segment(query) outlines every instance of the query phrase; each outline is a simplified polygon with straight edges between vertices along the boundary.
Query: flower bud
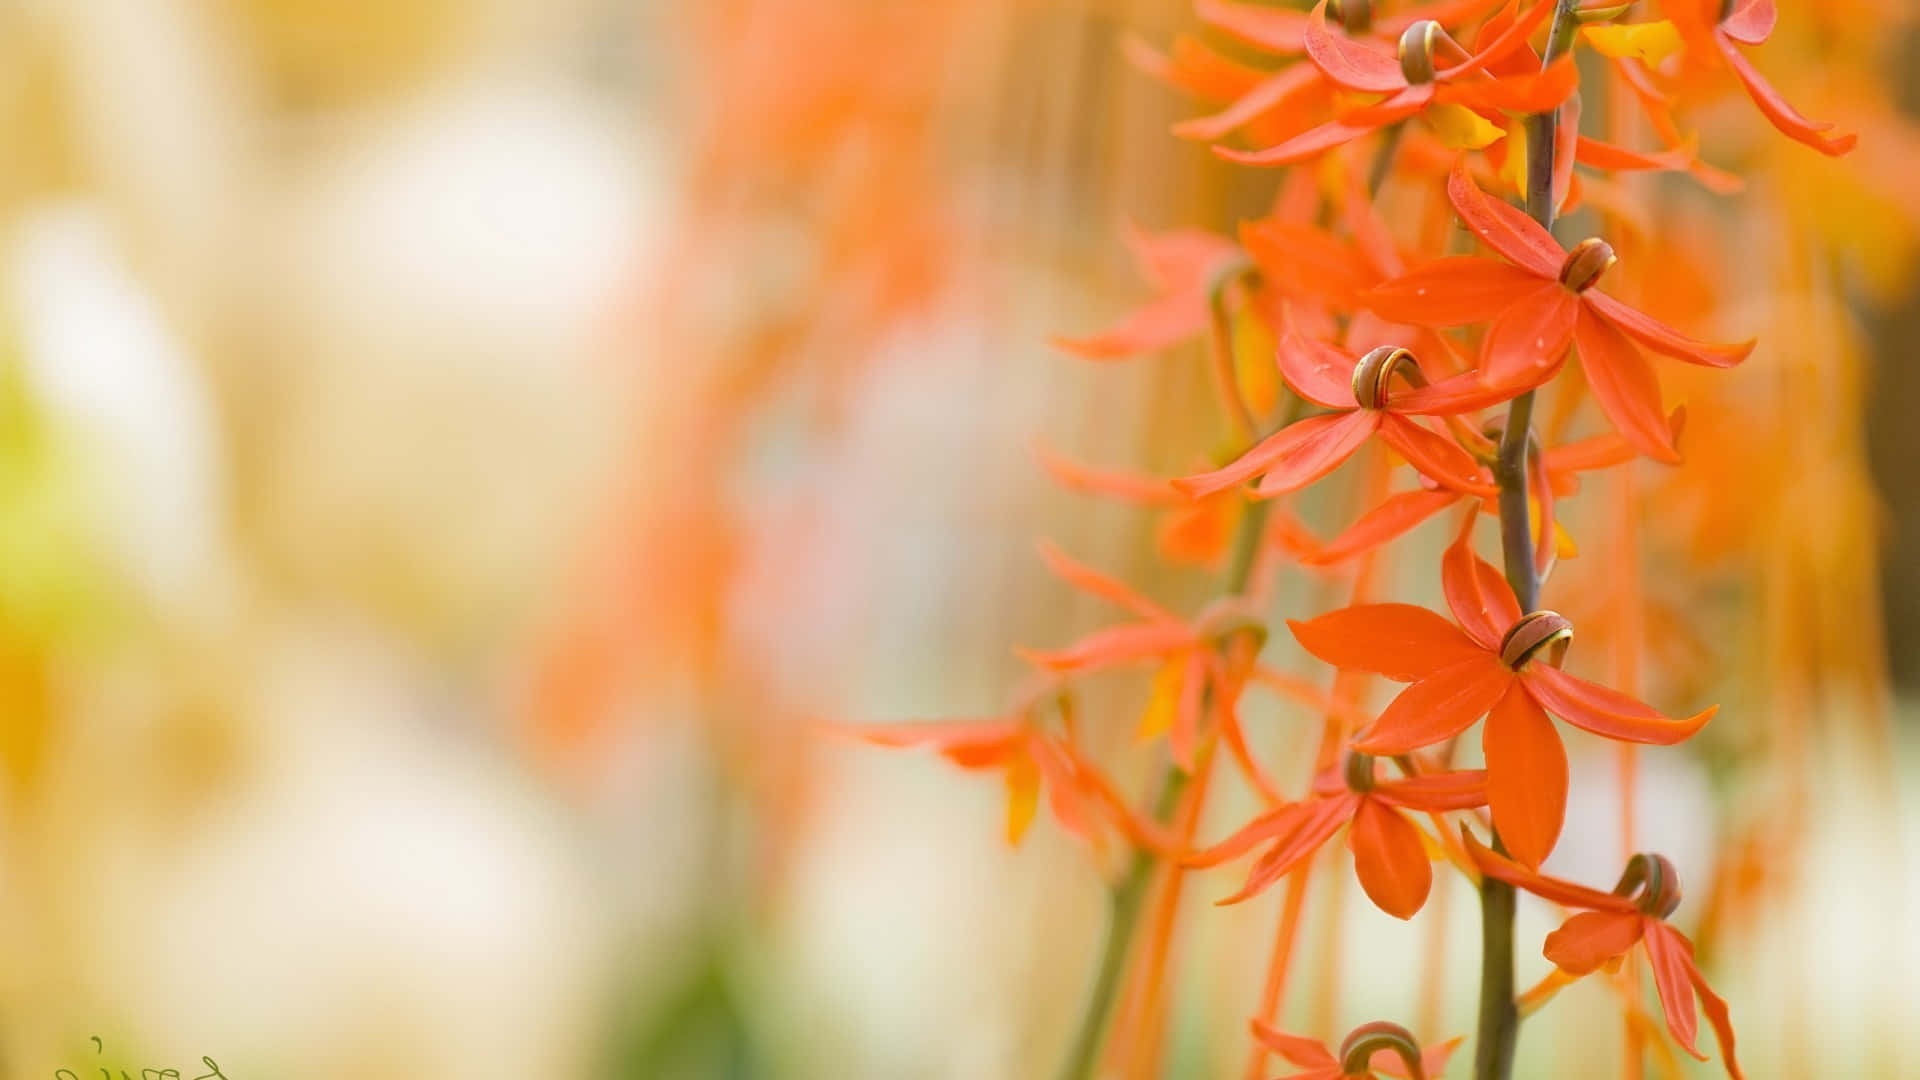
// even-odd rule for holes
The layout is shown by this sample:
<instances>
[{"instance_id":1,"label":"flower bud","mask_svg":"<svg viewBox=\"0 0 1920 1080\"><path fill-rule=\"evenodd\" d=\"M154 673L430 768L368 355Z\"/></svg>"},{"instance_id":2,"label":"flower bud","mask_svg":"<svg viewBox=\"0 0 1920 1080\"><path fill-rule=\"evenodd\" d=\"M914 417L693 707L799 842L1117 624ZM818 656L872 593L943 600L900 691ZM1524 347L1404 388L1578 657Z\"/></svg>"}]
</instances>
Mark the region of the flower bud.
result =
<instances>
[{"instance_id":1,"label":"flower bud","mask_svg":"<svg viewBox=\"0 0 1920 1080\"><path fill-rule=\"evenodd\" d=\"M1396 375L1402 375L1413 387L1425 386L1426 382L1412 353L1404 347L1383 346L1367 352L1356 365L1352 377L1351 387L1357 405L1364 409L1383 409L1387 406L1389 382Z\"/></svg>"},{"instance_id":2,"label":"flower bud","mask_svg":"<svg viewBox=\"0 0 1920 1080\"><path fill-rule=\"evenodd\" d=\"M1370 30L1372 25L1371 0L1328 0L1329 13L1350 34L1361 34Z\"/></svg>"},{"instance_id":3,"label":"flower bud","mask_svg":"<svg viewBox=\"0 0 1920 1080\"><path fill-rule=\"evenodd\" d=\"M1573 636L1572 623L1563 616L1550 610L1537 610L1524 616L1513 625L1502 640L1500 653L1502 661L1510 668L1517 670L1538 655L1543 648L1549 649L1547 661L1557 666Z\"/></svg>"},{"instance_id":4,"label":"flower bud","mask_svg":"<svg viewBox=\"0 0 1920 1080\"><path fill-rule=\"evenodd\" d=\"M1409 84L1416 85L1432 82L1435 74L1434 55L1434 45L1441 28L1435 20L1425 19L1410 24L1403 33L1398 43L1398 55L1402 73Z\"/></svg>"},{"instance_id":5,"label":"flower bud","mask_svg":"<svg viewBox=\"0 0 1920 1080\"><path fill-rule=\"evenodd\" d=\"M1568 254L1559 275L1561 283L1576 293L1584 291L1596 284L1599 279L1618 259L1608 242L1596 237L1590 237L1577 244Z\"/></svg>"},{"instance_id":6,"label":"flower bud","mask_svg":"<svg viewBox=\"0 0 1920 1080\"><path fill-rule=\"evenodd\" d=\"M1372 1055L1381 1050L1392 1050L1400 1059L1410 1080L1427 1080L1418 1042L1406 1027L1383 1021L1374 1021L1355 1028L1343 1042L1338 1055L1343 1073L1348 1076L1370 1075Z\"/></svg>"},{"instance_id":7,"label":"flower bud","mask_svg":"<svg viewBox=\"0 0 1920 1080\"><path fill-rule=\"evenodd\" d=\"M1669 860L1659 854L1637 853L1629 861L1621 878L1612 892L1616 895L1633 899L1641 911L1656 918L1667 919L1677 908L1682 898L1680 880L1677 870Z\"/></svg>"}]
</instances>

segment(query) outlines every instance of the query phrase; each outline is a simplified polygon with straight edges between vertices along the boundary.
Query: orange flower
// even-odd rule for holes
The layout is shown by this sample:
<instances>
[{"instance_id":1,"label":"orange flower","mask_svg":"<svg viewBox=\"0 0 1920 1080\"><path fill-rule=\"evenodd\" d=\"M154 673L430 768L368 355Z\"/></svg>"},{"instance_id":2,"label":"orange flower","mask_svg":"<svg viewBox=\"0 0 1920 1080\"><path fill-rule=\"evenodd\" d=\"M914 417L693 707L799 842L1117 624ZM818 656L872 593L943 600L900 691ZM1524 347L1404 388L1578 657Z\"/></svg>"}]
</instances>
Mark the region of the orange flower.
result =
<instances>
[{"instance_id":1,"label":"orange flower","mask_svg":"<svg viewBox=\"0 0 1920 1080\"><path fill-rule=\"evenodd\" d=\"M1056 575L1077 588L1133 612L1141 620L1094 632L1061 650L1019 650L1025 659L1057 675L1087 674L1149 660L1161 661L1164 676L1161 685L1170 708L1167 726L1170 748L1176 761L1191 771L1200 737L1207 695L1211 689L1216 713L1227 714L1226 703L1237 694L1237 680L1232 678L1216 647L1221 640L1236 631L1259 630L1259 625L1241 606L1229 601L1214 605L1189 622L1113 578L1076 561L1050 545L1042 545L1042 555Z\"/></svg>"},{"instance_id":2,"label":"orange flower","mask_svg":"<svg viewBox=\"0 0 1920 1080\"><path fill-rule=\"evenodd\" d=\"M1165 479L1138 472L1095 468L1068 459L1038 444L1034 451L1047 472L1065 488L1163 511L1156 533L1158 552L1172 563L1213 567L1222 562L1244 507L1238 493L1225 491L1200 499L1189 499Z\"/></svg>"},{"instance_id":3,"label":"orange flower","mask_svg":"<svg viewBox=\"0 0 1920 1080\"><path fill-rule=\"evenodd\" d=\"M1451 256L1429 262L1368 293L1363 301L1387 319L1437 327L1489 322L1481 350L1481 379L1512 394L1542 385L1556 373L1571 344L1576 346L1593 397L1616 428L1645 455L1670 463L1678 460L1656 377L1636 345L1704 367L1729 367L1746 358L1753 342L1728 345L1698 342L1593 287L1614 260L1612 248L1600 239L1587 239L1566 252L1550 234L1518 209L1486 195L1467 175L1464 161L1456 165L1448 184L1448 195L1463 222L1507 262L1474 256Z\"/></svg>"},{"instance_id":4,"label":"orange flower","mask_svg":"<svg viewBox=\"0 0 1920 1080\"><path fill-rule=\"evenodd\" d=\"M1668 1029L1679 1046L1698 1059L1708 1060L1697 1048L1696 996L1717 1036L1728 1074L1735 1080L1744 1078L1735 1054L1735 1040L1726 1003L1711 990L1694 959L1692 943L1665 921L1681 901L1678 877L1670 862L1660 855L1636 855L1614 891L1609 894L1537 873L1488 849L1463 830L1467 851L1482 873L1563 906L1583 909L1546 938L1542 953L1564 971L1580 977L1616 960L1638 944L1644 945Z\"/></svg>"},{"instance_id":5,"label":"orange flower","mask_svg":"<svg viewBox=\"0 0 1920 1080\"><path fill-rule=\"evenodd\" d=\"M1687 0L1667 5L1672 16L1671 23L1686 44L1691 55L1701 59L1715 50L1765 117L1780 133L1833 157L1845 154L1857 144L1857 134L1827 135L1835 126L1832 122L1813 121L1796 110L1748 61L1738 46L1764 45L1774 28L1778 16L1773 0L1743 0L1731 4L1718 0Z\"/></svg>"},{"instance_id":6,"label":"orange flower","mask_svg":"<svg viewBox=\"0 0 1920 1080\"><path fill-rule=\"evenodd\" d=\"M1364 670L1410 684L1355 741L1355 748L1370 754L1397 755L1452 739L1486 715L1482 737L1488 773L1488 793L1494 821L1511 852L1528 866L1536 866L1551 852L1562 826L1568 783L1565 749L1548 713L1605 739L1669 745L1691 736L1713 717L1714 709L1677 721L1630 697L1563 672L1555 665L1573 631L1566 619L1549 610L1522 614L1505 579L1471 551L1472 514L1442 561L1444 595L1459 627L1427 609L1405 604L1365 604L1335 611L1305 622L1288 621L1295 637L1310 653L1342 669Z\"/></svg>"},{"instance_id":7,"label":"orange flower","mask_svg":"<svg viewBox=\"0 0 1920 1080\"><path fill-rule=\"evenodd\" d=\"M1256 1019L1251 1022L1255 1037L1285 1060L1307 1071L1291 1074L1281 1080L1364 1080L1380 1075L1413 1080L1437 1080L1445 1070L1446 1062L1462 1041L1458 1036L1422 1051L1405 1028L1383 1022L1363 1025L1347 1036L1337 1056L1322 1042L1284 1033Z\"/></svg>"},{"instance_id":8,"label":"orange flower","mask_svg":"<svg viewBox=\"0 0 1920 1080\"><path fill-rule=\"evenodd\" d=\"M1050 807L1058 823L1070 833L1083 838L1090 838L1089 787L1080 779L1077 761L1064 740L1037 727L1025 709L1011 716L870 727L850 729L849 734L870 743L888 747L930 746L956 765L969 770L1003 772L1007 793L1006 834L1009 844L1018 844L1031 824L1044 783Z\"/></svg>"},{"instance_id":9,"label":"orange flower","mask_svg":"<svg viewBox=\"0 0 1920 1080\"><path fill-rule=\"evenodd\" d=\"M1183 137L1215 141L1242 127L1249 127L1255 138L1279 128L1284 139L1300 132L1315 112L1323 112L1331 105L1337 85L1314 63L1297 63L1275 72L1220 98L1232 104L1213 115L1195 118L1176 125L1173 132ZM1276 56L1297 57L1307 52L1306 36L1310 19L1308 13L1218 0L1199 0L1194 7L1199 20L1248 45ZM1441 25L1457 25L1499 5L1504 0L1447 0L1374 20L1369 2L1362 1L1337 8L1334 15L1350 33L1365 35L1380 43L1391 45L1415 22L1431 21Z\"/></svg>"},{"instance_id":10,"label":"orange flower","mask_svg":"<svg viewBox=\"0 0 1920 1080\"><path fill-rule=\"evenodd\" d=\"M1156 234L1129 225L1125 239L1142 274L1159 290L1153 299L1105 331L1081 338L1055 337L1051 344L1089 359L1112 360L1166 348L1199 336L1209 326L1209 293L1221 273L1240 255L1239 248L1227 239L1201 229L1178 229Z\"/></svg>"},{"instance_id":11,"label":"orange flower","mask_svg":"<svg viewBox=\"0 0 1920 1080\"><path fill-rule=\"evenodd\" d=\"M1426 112L1448 144L1479 149L1505 134L1482 114L1499 115L1499 109L1525 113L1550 110L1574 92L1578 76L1569 59L1545 69L1494 77L1488 67L1527 48L1526 39L1552 10L1553 4L1538 4L1515 20L1491 20L1480 36L1489 40L1476 52L1469 55L1432 19L1410 25L1399 40L1398 52L1382 43L1362 42L1327 30L1326 0L1321 0L1308 19L1302 42L1309 59L1330 81L1350 91L1389 95L1379 102L1358 108L1277 145L1249 152L1216 146L1219 156L1245 165L1276 166L1310 159L1377 129ZM1444 47L1459 56L1459 62L1450 67L1438 67L1435 49Z\"/></svg>"},{"instance_id":12,"label":"orange flower","mask_svg":"<svg viewBox=\"0 0 1920 1080\"><path fill-rule=\"evenodd\" d=\"M1192 495L1203 496L1231 488L1257 476L1262 477L1253 497L1269 498L1304 487L1338 467L1374 434L1422 472L1449 488L1490 496L1497 490L1473 458L1453 442L1416 423L1408 414L1432 410L1388 394L1387 387L1396 373L1417 379L1418 367L1408 350L1382 346L1357 360L1332 346L1288 334L1279 347L1278 357L1283 377L1303 398L1339 411L1313 416L1282 428L1221 469L1174 481L1175 486ZM1490 403L1501 395L1488 392L1468 375L1469 395L1464 401ZM1445 395L1441 408L1451 411L1464 406L1461 399Z\"/></svg>"},{"instance_id":13,"label":"orange flower","mask_svg":"<svg viewBox=\"0 0 1920 1080\"><path fill-rule=\"evenodd\" d=\"M1477 808L1487 804L1486 773L1475 770L1420 775L1397 780L1380 779L1374 758L1366 754L1349 754L1342 768L1328 769L1315 778L1310 798L1267 812L1219 844L1189 857L1185 865L1208 868L1268 843L1240 891L1218 903L1224 905L1242 902L1264 891L1317 851L1343 825L1350 825L1349 838L1356 874L1365 892L1382 911L1406 920L1422 909L1431 887L1432 870L1419 829L1402 810L1434 812Z\"/></svg>"}]
</instances>

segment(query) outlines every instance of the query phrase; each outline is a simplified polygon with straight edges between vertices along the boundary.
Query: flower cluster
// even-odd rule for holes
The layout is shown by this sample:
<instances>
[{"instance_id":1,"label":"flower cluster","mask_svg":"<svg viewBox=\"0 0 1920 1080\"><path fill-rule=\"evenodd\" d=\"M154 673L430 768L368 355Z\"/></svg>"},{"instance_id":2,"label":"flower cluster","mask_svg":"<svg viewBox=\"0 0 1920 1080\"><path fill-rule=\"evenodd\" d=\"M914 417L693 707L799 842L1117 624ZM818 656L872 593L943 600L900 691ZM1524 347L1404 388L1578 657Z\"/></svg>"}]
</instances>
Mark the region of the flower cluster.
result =
<instances>
[{"instance_id":1,"label":"flower cluster","mask_svg":"<svg viewBox=\"0 0 1920 1080\"><path fill-rule=\"evenodd\" d=\"M1574 0L1441 0L1378 11L1370 0L1321 0L1307 12L1231 0L1196 0L1198 19L1234 43L1230 52L1184 37L1166 54L1134 42L1136 63L1213 110L1175 129L1247 167L1290 166L1271 211L1230 238L1193 230L1130 237L1154 296L1109 329L1056 344L1089 358L1112 361L1209 337L1214 379L1239 451L1191 475L1165 479L1046 456L1047 468L1070 487L1161 509L1168 558L1212 565L1231 558L1221 599L1189 619L1049 547L1047 561L1068 584L1124 608L1133 618L1057 650L1025 652L1045 692L1026 692L1010 718L972 724L866 730L875 742L932 744L960 765L1006 772L1016 837L1044 787L1059 823L1084 836L1117 830L1135 852L1134 868L1117 886L1116 912L1132 912L1150 881L1253 856L1234 903L1309 873L1316 853L1344 831L1352 874L1381 911L1408 920L1426 905L1437 860L1480 885L1492 913L1507 888L1578 910L1543 946L1565 979L1612 969L1641 945L1674 1043L1698 1056L1696 1002L1706 1013L1728 1074L1740 1078L1727 1006L1708 988L1686 939L1666 921L1680 902L1678 872L1660 855L1636 855L1611 893L1541 874L1560 837L1570 791L1560 723L1616 743L1674 745L1702 730L1716 710L1673 716L1577 671L1573 622L1542 603L1558 560L1574 551L1554 512L1591 470L1684 462L1684 414L1661 389L1665 361L1719 369L1741 363L1754 343L1708 343L1667 324L1636 302L1657 249L1630 203L1608 187L1621 172L1679 172L1715 193L1737 189L1737 180L1703 161L1686 116L1735 82L1781 133L1829 155L1854 143L1789 106L1747 57L1774 29L1772 0L1659 0L1657 18L1623 21L1636 5ZM1450 510L1458 522L1435 571L1448 613L1369 597L1371 574L1355 574L1354 604L1284 624L1301 648L1336 671L1329 692L1263 663L1272 575L1289 564L1321 574L1377 563L1394 541ZM1081 746L1069 702L1076 681L1140 663L1156 668L1140 732L1166 736L1165 782L1140 809ZM1316 1078L1436 1073L1445 1059L1390 1025L1359 1030L1342 1051L1272 1029L1272 991L1254 1019L1253 1077L1274 1052ZM1241 697L1250 686L1270 689L1325 712L1313 773L1296 796L1273 778L1242 730ZM1482 1013L1475 1074L1509 1076L1515 1025L1509 892L1503 944L1490 940ZM1195 839L1216 743L1269 808L1217 843ZM1296 492L1363 472L1374 503L1330 541L1308 529L1292 505ZM1105 966L1069 1075L1092 1071L1122 964ZM1581 102L1596 77L1617 88L1604 140L1581 131ZM1369 676L1406 684L1379 712L1363 708ZM1553 223L1577 212L1585 238L1563 244ZM1456 765L1476 724L1483 769ZM1116 924L1108 955L1126 959L1133 927ZM1256 371L1243 362L1248 340L1266 343ZM1497 532L1503 567L1478 554ZM1554 422L1533 422L1544 399ZM1159 1022L1134 1011L1130 1028Z\"/></svg>"}]
</instances>

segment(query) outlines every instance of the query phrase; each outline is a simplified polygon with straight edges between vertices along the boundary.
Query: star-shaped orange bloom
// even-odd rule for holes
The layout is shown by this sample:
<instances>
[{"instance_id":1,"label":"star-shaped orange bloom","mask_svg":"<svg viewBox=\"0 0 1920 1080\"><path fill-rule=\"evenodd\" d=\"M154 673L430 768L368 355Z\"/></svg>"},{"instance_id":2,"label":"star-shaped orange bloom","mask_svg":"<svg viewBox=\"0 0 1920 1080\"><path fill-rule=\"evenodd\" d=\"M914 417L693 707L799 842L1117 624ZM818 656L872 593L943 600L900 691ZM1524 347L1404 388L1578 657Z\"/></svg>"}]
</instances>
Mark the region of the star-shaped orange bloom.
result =
<instances>
[{"instance_id":1,"label":"star-shaped orange bloom","mask_svg":"<svg viewBox=\"0 0 1920 1080\"><path fill-rule=\"evenodd\" d=\"M1446 741L1487 716L1482 735L1493 820L1511 853L1529 866L1537 866L1553 849L1563 821L1569 777L1564 745L1548 714L1604 738L1635 743L1673 744L1693 735L1713 717L1714 707L1687 719L1672 719L1633 698L1561 671L1556 663L1573 633L1567 620L1550 610L1523 613L1503 576L1471 551L1472 515L1443 558L1442 579L1446 600L1459 626L1424 608L1398 603L1358 605L1289 625L1298 641L1313 655L1343 669L1363 670L1410 684L1355 741L1354 748L1370 754L1397 755Z\"/></svg>"},{"instance_id":2,"label":"star-shaped orange bloom","mask_svg":"<svg viewBox=\"0 0 1920 1080\"><path fill-rule=\"evenodd\" d=\"M1296 63L1259 79L1226 99L1230 102L1224 110L1177 124L1173 132L1188 139L1217 140L1244 126L1256 139L1278 126L1283 141L1310 126L1313 115L1327 112L1339 87L1315 63ZM1256 49L1282 57L1299 57L1307 51L1308 13L1225 0L1198 0L1194 9L1199 20ZM1373 17L1371 0L1355 0L1352 4L1332 3L1328 11L1348 33L1391 47L1413 23L1428 21L1444 26L1458 25L1500 5L1505 0L1448 0L1377 18Z\"/></svg>"},{"instance_id":3,"label":"star-shaped orange bloom","mask_svg":"<svg viewBox=\"0 0 1920 1080\"><path fill-rule=\"evenodd\" d=\"M1744 1080L1735 1053L1735 1039L1726 1002L1713 992L1694 960L1692 942L1665 921L1680 903L1679 877L1669 861L1658 855L1636 854L1613 893L1606 893L1535 872L1485 847L1463 829L1467 852L1483 874L1563 906L1583 909L1545 939L1543 954L1569 975L1586 975L1615 960L1637 945L1644 946L1668 1029L1677 1043L1696 1059L1708 1060L1697 1048L1698 1022L1695 997L1718 1038L1726 1070L1733 1080Z\"/></svg>"},{"instance_id":4,"label":"star-shaped orange bloom","mask_svg":"<svg viewBox=\"0 0 1920 1080\"><path fill-rule=\"evenodd\" d=\"M1571 343L1576 348L1593 397L1613 425L1645 455L1671 463L1678 460L1656 376L1637 345L1698 365L1727 368L1746 358L1754 343L1712 344L1697 341L1593 287L1615 259L1611 246L1596 238L1583 241L1568 253L1548 232L1520 210L1486 194L1471 179L1462 160L1449 178L1448 195L1463 223L1507 261L1471 256L1451 256L1424 264L1366 294L1363 302L1389 320L1437 327L1489 322L1481 349L1481 379L1514 394L1545 384L1557 371Z\"/></svg>"},{"instance_id":5,"label":"star-shaped orange bloom","mask_svg":"<svg viewBox=\"0 0 1920 1080\"><path fill-rule=\"evenodd\" d=\"M1375 434L1418 469L1447 487L1484 495L1497 491L1476 461L1456 443L1423 427L1410 417L1435 410L1415 391L1405 399L1387 390L1393 378L1403 376L1424 387L1417 363L1407 349L1382 346L1357 359L1325 343L1307 340L1290 331L1279 347L1278 360L1283 378L1306 400L1337 410L1295 422L1262 441L1222 469L1174 481L1176 486L1194 496L1205 496L1261 476L1253 497L1268 498L1300 489L1334 470ZM1475 384L1470 387L1482 405L1497 399L1499 395ZM1440 407L1451 411L1461 403L1447 396Z\"/></svg>"},{"instance_id":6,"label":"star-shaped orange bloom","mask_svg":"<svg viewBox=\"0 0 1920 1080\"><path fill-rule=\"evenodd\" d=\"M1306 1071L1290 1074L1280 1080L1363 1080L1383 1076L1413 1080L1438 1080L1449 1058L1462 1041L1458 1036L1423 1050L1405 1028L1382 1021L1363 1025L1348 1035L1337 1055L1320 1041L1284 1033L1256 1019L1251 1022L1256 1038L1285 1060Z\"/></svg>"},{"instance_id":7,"label":"star-shaped orange bloom","mask_svg":"<svg viewBox=\"0 0 1920 1080\"><path fill-rule=\"evenodd\" d=\"M1209 295L1222 273L1242 256L1234 242L1202 229L1177 229L1153 234L1130 225L1126 232L1126 242L1142 275L1157 289L1155 297L1106 330L1086 337L1055 337L1052 345L1089 359L1109 361L1167 348L1198 336L1209 327Z\"/></svg>"},{"instance_id":8,"label":"star-shaped orange bloom","mask_svg":"<svg viewBox=\"0 0 1920 1080\"><path fill-rule=\"evenodd\" d=\"M1792 106L1747 59L1739 47L1764 45L1778 21L1774 0L1740 0L1734 4L1718 0L1675 0L1663 6L1671 18L1650 23L1590 28L1587 37L1599 50L1615 57L1623 70L1630 70L1642 58L1655 65L1676 46L1684 45L1687 60L1694 64L1710 64L1714 53L1741 84L1764 117L1780 132L1799 142L1834 157L1849 152L1857 142L1856 134L1831 135L1834 123L1811 120Z\"/></svg>"},{"instance_id":9,"label":"star-shaped orange bloom","mask_svg":"<svg viewBox=\"0 0 1920 1080\"><path fill-rule=\"evenodd\" d=\"M1344 825L1350 825L1349 838L1356 874L1365 892L1382 911L1409 920L1424 904L1433 882L1431 865L1417 825L1406 817L1404 810L1435 812L1476 808L1487 805L1486 773L1477 770L1438 773L1391 780L1380 778L1378 763L1368 754L1349 754L1343 765L1316 776L1310 797L1268 812L1216 845L1186 858L1185 865L1208 868L1267 844L1240 891L1217 903L1236 904L1261 893L1307 859Z\"/></svg>"},{"instance_id":10,"label":"star-shaped orange bloom","mask_svg":"<svg viewBox=\"0 0 1920 1080\"><path fill-rule=\"evenodd\" d=\"M1426 113L1448 143L1478 149L1505 134L1481 114L1508 110L1529 114L1554 108L1575 91L1578 75L1568 58L1545 69L1495 77L1488 68L1527 48L1526 39L1552 9L1553 4L1538 4L1518 18L1490 20L1480 35L1486 42L1470 55L1456 43L1434 19L1410 23L1399 39L1397 49L1331 32L1326 23L1326 0L1321 0L1309 17L1302 41L1310 62L1334 84L1356 92L1387 95L1383 100L1345 112L1335 119L1271 147L1249 152L1216 146L1218 156L1246 165L1278 166L1310 159L1385 126ZM1437 52L1448 50L1459 59L1453 66L1439 67Z\"/></svg>"},{"instance_id":11,"label":"star-shaped orange bloom","mask_svg":"<svg viewBox=\"0 0 1920 1080\"><path fill-rule=\"evenodd\" d=\"M1231 716L1230 702L1238 694L1238 683L1222 658L1219 647L1225 638L1238 632L1263 631L1243 606L1227 600L1214 605L1188 621L1117 580L1072 559L1049 544L1041 552L1054 573L1076 588L1133 612L1140 620L1096 631L1060 650L1019 650L1025 659L1057 675L1082 675L1146 661L1159 661L1163 667L1162 696L1168 699L1167 733L1173 757L1184 769L1192 770L1211 691L1214 715ZM1227 734L1237 743L1237 731Z\"/></svg>"},{"instance_id":12,"label":"star-shaped orange bloom","mask_svg":"<svg viewBox=\"0 0 1920 1080\"><path fill-rule=\"evenodd\" d=\"M1080 776L1077 758L1062 737L1045 731L1025 710L1016 710L1011 716L852 728L847 733L864 741L886 747L931 747L963 770L1002 772L1007 791L1006 832L1008 843L1018 845L1033 820L1043 786L1056 821L1070 833L1084 839L1092 836L1089 800L1096 794Z\"/></svg>"}]
</instances>

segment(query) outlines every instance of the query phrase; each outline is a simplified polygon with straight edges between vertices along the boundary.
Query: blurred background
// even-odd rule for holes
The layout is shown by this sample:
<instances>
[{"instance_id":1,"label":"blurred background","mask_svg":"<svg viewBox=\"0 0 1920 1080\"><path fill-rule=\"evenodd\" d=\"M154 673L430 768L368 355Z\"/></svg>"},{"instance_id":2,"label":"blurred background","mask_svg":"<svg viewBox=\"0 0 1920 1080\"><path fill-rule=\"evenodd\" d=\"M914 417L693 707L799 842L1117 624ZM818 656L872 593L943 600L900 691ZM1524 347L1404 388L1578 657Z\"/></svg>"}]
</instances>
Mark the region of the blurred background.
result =
<instances>
[{"instance_id":1,"label":"blurred background","mask_svg":"<svg viewBox=\"0 0 1920 1080\"><path fill-rule=\"evenodd\" d=\"M1198 351L1098 366L1047 349L1047 335L1100 327L1144 297L1120 239L1125 225L1230 227L1272 200L1272 178L1224 167L1167 128L1200 109L1127 62L1198 28L1182 0L0 0L0 989L0 1076L160 1068L259 1077L1048 1077L1082 1008L1114 867L1042 819L1017 849L1004 842L997 781L819 734L822 724L998 713L1022 671L1011 646L1062 643L1109 617L1043 573L1038 536L1190 610L1208 599L1212 573L1157 558L1155 514L1059 491L1035 463L1035 443L1093 462L1170 474L1205 460L1218 433ZM1788 5L1765 66L1799 104L1862 132L1857 153L1831 162L1773 135L1738 96L1701 118L1708 158L1749 178L1733 200L1655 181L1664 222L1690 241L1665 301L1701 328L1764 342L1738 372L1671 384L1690 401L1689 468L1641 467L1566 511L1583 551L1560 572L1593 576L1629 541L1646 576L1644 677L1653 701L1722 701L1725 711L1696 745L1641 756L1639 829L1689 880L1681 916L1731 1003L1753 1077L1913 1076L1920 1035L1914 720L1920 684L1920 397L1915 40L1904 0ZM1286 1026L1320 1035L1417 1013L1427 1038L1470 1030L1478 934L1471 892L1451 881L1411 928L1332 888L1313 892ZM1233 1075L1272 937L1279 891L1235 909L1188 905L1165 1076ZM1612 999L1582 984L1523 1033L1522 1076L1620 1076ZM1610 880L1619 846L1609 753L1581 743L1560 873ZM1151 755L1127 741L1145 682L1119 680L1086 707L1114 711L1114 771L1143 790ZM1247 717L1263 745L1280 747L1306 714L1266 702ZM1535 948L1551 913L1521 914L1522 984L1547 972ZM1307 577L1281 588L1290 616L1339 602ZM1435 964L1438 993L1416 994L1398 958ZM1253 806L1241 793L1208 818L1216 836ZM1424 554L1393 580L1409 600L1422 590Z\"/></svg>"}]
</instances>

